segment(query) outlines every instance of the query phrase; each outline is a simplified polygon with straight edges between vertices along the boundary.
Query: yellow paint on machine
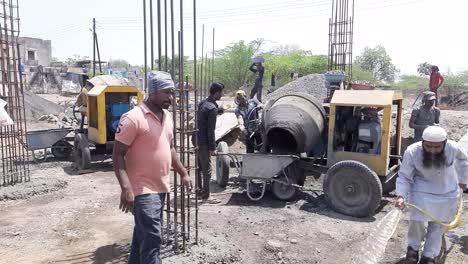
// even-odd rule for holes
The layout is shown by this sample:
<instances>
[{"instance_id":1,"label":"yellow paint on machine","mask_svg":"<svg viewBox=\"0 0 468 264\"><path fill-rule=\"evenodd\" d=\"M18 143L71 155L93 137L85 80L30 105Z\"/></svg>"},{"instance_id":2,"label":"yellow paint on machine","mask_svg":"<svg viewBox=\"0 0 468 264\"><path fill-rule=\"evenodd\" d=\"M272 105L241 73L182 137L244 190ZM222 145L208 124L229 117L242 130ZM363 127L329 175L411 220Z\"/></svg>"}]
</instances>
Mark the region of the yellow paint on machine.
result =
<instances>
[{"instance_id":1,"label":"yellow paint on machine","mask_svg":"<svg viewBox=\"0 0 468 264\"><path fill-rule=\"evenodd\" d=\"M99 85L92 88L88 93L88 105L87 109L88 123L88 140L97 144L104 144L108 143L107 136L107 126L106 105L111 103L110 101L115 97L119 97L123 95L128 97L131 96L135 96L139 104L143 99L143 95L136 86L117 86Z\"/></svg>"},{"instance_id":2,"label":"yellow paint on machine","mask_svg":"<svg viewBox=\"0 0 468 264\"><path fill-rule=\"evenodd\" d=\"M391 131L390 131L392 115L392 105L398 105L397 127L396 144L397 149L396 153L400 154L401 146L401 136L403 97L400 91L392 91L374 90L370 91L358 90L336 90L330 103L330 108L328 134L328 153L327 166L330 167L336 163L345 160L353 160L361 162L365 164L379 176L386 176L389 174L390 152L390 143ZM373 155L353 152L337 151L333 150L333 143L336 120L336 109L338 106L369 107L374 107L383 109L382 131L382 140L381 151L379 155Z\"/></svg>"}]
</instances>

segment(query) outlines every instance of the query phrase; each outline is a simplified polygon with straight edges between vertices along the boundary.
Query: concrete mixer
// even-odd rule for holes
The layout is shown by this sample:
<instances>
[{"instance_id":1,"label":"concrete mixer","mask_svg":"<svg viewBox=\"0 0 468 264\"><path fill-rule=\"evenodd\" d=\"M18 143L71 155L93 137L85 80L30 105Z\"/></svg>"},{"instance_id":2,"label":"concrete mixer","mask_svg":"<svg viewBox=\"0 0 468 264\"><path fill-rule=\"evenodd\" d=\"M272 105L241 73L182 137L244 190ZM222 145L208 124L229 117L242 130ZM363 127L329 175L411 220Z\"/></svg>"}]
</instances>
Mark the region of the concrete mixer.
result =
<instances>
[{"instance_id":1,"label":"concrete mixer","mask_svg":"<svg viewBox=\"0 0 468 264\"><path fill-rule=\"evenodd\" d=\"M366 217L372 215L380 205L383 193L392 191L401 159L402 93L395 91L380 91L336 90L330 103L322 103L310 95L301 93L284 95L267 102L262 112L260 126L263 142L259 152L248 154L230 153L226 142L219 142L216 166L217 182L226 182L229 177L229 170L231 163L237 169L240 177L247 180L247 194L251 200L261 200L268 185L275 197L281 200L291 200L303 186L307 176L313 176L317 179L324 175L323 188L327 203L337 212L356 217ZM251 191L253 184L261 184L259 195L254 195Z\"/></svg>"}]
</instances>

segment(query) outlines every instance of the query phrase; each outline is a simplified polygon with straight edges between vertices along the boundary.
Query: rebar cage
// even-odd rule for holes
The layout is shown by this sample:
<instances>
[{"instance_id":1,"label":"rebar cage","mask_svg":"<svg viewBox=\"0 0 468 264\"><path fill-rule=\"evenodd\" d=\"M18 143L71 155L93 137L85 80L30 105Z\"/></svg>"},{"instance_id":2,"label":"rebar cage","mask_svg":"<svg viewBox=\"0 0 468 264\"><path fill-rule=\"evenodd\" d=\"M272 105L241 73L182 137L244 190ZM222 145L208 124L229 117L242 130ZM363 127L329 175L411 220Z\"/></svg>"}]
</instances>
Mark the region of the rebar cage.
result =
<instances>
[{"instance_id":1,"label":"rebar cage","mask_svg":"<svg viewBox=\"0 0 468 264\"><path fill-rule=\"evenodd\" d=\"M11 125L0 125L0 162L2 170L0 180L0 186L6 186L30 180L30 175L26 145L26 126L24 102L24 96L21 71L22 67L18 40L20 31L19 28L19 13L18 0L0 1L0 41L1 45L0 54L0 64L1 76L0 99L6 102L5 110L14 123Z\"/></svg>"}]
</instances>

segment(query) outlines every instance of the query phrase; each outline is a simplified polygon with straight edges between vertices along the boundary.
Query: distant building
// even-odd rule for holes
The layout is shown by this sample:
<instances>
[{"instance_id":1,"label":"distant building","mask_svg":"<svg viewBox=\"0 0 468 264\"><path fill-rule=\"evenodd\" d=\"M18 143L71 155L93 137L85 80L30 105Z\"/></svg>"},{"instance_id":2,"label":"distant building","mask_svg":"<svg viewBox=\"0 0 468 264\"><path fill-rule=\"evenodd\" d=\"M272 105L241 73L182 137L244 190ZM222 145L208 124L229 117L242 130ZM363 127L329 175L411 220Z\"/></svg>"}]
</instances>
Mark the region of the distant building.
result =
<instances>
[{"instance_id":1,"label":"distant building","mask_svg":"<svg viewBox=\"0 0 468 264\"><path fill-rule=\"evenodd\" d=\"M51 40L45 40L37 38L25 37L19 37L20 50L20 54L22 63L28 66L36 66L40 65L45 66L50 66L52 59L52 53Z\"/></svg>"}]
</instances>

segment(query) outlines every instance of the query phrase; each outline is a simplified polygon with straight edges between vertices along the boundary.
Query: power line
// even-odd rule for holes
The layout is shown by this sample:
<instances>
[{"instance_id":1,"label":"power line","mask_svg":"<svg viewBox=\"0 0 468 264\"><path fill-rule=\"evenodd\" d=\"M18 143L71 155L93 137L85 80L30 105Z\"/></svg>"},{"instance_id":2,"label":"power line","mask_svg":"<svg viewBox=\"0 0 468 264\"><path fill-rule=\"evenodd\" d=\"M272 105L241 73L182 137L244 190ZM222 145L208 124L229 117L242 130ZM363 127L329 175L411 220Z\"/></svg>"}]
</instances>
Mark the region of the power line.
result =
<instances>
[{"instance_id":1,"label":"power line","mask_svg":"<svg viewBox=\"0 0 468 264\"><path fill-rule=\"evenodd\" d=\"M319 1L311 3L291 4L286 4L282 3L280 6L266 7L263 5L259 5L264 8L258 8L254 10L247 10L232 12L224 12L230 9L216 10L216 15L206 15L208 16L199 15L199 19L206 19L222 17L231 16L240 16L262 14L269 13L277 11L282 11L280 12L291 10L303 9L308 7L325 6L329 6L330 0L324 1ZM383 0L378 2L367 2L359 4L356 4L356 8L359 8L368 6L379 5L389 3L389 5L385 5L381 7L405 5L409 3L420 2L422 0L410 2L404 1L387 0ZM137 22L141 22L143 17L100 17L101 23ZM237 10L242 8L234 8ZM190 17L185 19L190 20Z\"/></svg>"},{"instance_id":2,"label":"power line","mask_svg":"<svg viewBox=\"0 0 468 264\"><path fill-rule=\"evenodd\" d=\"M237 25L257 23L275 22L280 18L287 17L291 20L295 20L302 19L312 16L319 16L328 15L329 8L325 9L316 10L313 12L309 12L306 10L301 10L302 12L287 13L279 15L274 16L274 18L263 19L259 19L255 17L244 19L214 20L207 20L203 21L204 24L209 25L217 25L215 26L233 24ZM378 3L370 3L370 6L361 6L356 8L356 11L367 10L372 10L390 7L395 7L413 4L421 1L401 2L387 1L383 1ZM123 25L129 27L125 29L138 29L140 24L136 22L116 22L112 23L105 24L99 23L104 26L102 29L117 28L122 28L118 25ZM185 26L192 26L188 22ZM390 3L386 5L380 5L383 3Z\"/></svg>"}]
</instances>

